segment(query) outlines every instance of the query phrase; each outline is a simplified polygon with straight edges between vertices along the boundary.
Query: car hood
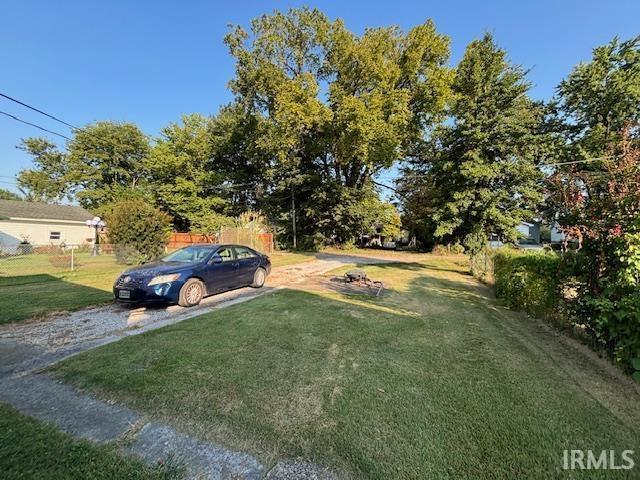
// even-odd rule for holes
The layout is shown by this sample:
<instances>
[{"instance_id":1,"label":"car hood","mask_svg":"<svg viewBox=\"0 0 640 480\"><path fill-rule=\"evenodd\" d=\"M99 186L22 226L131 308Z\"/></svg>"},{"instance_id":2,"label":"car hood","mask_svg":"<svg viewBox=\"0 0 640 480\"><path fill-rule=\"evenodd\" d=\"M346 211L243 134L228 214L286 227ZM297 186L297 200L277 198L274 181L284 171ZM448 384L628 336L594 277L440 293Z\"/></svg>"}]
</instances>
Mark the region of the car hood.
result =
<instances>
[{"instance_id":1,"label":"car hood","mask_svg":"<svg viewBox=\"0 0 640 480\"><path fill-rule=\"evenodd\" d=\"M195 264L190 264L178 262L165 262L159 261L141 265L127 269L122 275L128 275L134 277L151 277L159 275L179 272L193 268Z\"/></svg>"}]
</instances>

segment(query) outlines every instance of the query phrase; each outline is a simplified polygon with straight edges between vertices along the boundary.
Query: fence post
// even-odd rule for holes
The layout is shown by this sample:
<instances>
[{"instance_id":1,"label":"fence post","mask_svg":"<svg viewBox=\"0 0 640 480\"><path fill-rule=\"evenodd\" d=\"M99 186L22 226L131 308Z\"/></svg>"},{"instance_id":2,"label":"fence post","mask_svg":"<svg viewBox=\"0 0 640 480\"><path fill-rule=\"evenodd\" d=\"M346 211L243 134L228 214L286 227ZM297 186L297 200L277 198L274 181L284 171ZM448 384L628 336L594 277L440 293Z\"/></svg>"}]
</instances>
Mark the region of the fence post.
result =
<instances>
[{"instance_id":1,"label":"fence post","mask_svg":"<svg viewBox=\"0 0 640 480\"><path fill-rule=\"evenodd\" d=\"M71 271L74 271L74 251L75 249L73 245L71 247Z\"/></svg>"},{"instance_id":2,"label":"fence post","mask_svg":"<svg viewBox=\"0 0 640 480\"><path fill-rule=\"evenodd\" d=\"M484 269L485 275L486 275L488 271L488 267L487 263L488 257L486 249L484 252Z\"/></svg>"}]
</instances>

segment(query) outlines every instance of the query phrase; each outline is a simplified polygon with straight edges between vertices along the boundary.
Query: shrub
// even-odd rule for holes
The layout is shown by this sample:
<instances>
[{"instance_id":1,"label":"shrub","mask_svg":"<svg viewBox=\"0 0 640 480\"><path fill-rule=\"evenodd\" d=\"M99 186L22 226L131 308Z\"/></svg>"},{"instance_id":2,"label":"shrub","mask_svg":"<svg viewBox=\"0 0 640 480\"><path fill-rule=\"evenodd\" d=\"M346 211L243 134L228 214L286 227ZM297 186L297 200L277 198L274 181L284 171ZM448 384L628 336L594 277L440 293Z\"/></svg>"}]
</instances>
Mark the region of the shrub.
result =
<instances>
[{"instance_id":1,"label":"shrub","mask_svg":"<svg viewBox=\"0 0 640 480\"><path fill-rule=\"evenodd\" d=\"M444 256L449 254L449 250L446 245L439 244L435 244L431 251L432 255L440 255Z\"/></svg>"},{"instance_id":2,"label":"shrub","mask_svg":"<svg viewBox=\"0 0 640 480\"><path fill-rule=\"evenodd\" d=\"M472 275L484 283L493 284L494 280L493 272L494 268L493 261L493 254L494 250L488 247L486 247L470 256L470 270Z\"/></svg>"},{"instance_id":3,"label":"shrub","mask_svg":"<svg viewBox=\"0 0 640 480\"><path fill-rule=\"evenodd\" d=\"M572 305L575 321L580 323L599 347L604 349L629 372L633 372L640 361L640 332L640 194L640 144L638 140L639 124L635 122L626 125L612 137L617 139L606 148L609 159L600 164L566 169L557 169L548 179L547 209L554 212L554 218L567 239L577 244L577 255L582 261L580 280Z\"/></svg>"},{"instance_id":4,"label":"shrub","mask_svg":"<svg viewBox=\"0 0 640 480\"><path fill-rule=\"evenodd\" d=\"M162 254L168 241L170 233L171 218L165 213L158 210L143 200L133 199L120 201L112 205L106 219L109 240L114 246L116 257L119 262L128 264L137 263L153 260Z\"/></svg>"},{"instance_id":5,"label":"shrub","mask_svg":"<svg viewBox=\"0 0 640 480\"><path fill-rule=\"evenodd\" d=\"M614 236L610 240L611 247L608 251L609 274L600 281L601 291L597 292L587 291L584 296L582 317L598 340L614 357L616 361L632 372L634 363L640 358L640 219L626 231Z\"/></svg>"},{"instance_id":6,"label":"shrub","mask_svg":"<svg viewBox=\"0 0 640 480\"><path fill-rule=\"evenodd\" d=\"M67 268L67 269L71 268L71 254L60 254L58 255L52 255L48 258L49 262L53 267L58 268Z\"/></svg>"},{"instance_id":7,"label":"shrub","mask_svg":"<svg viewBox=\"0 0 640 480\"><path fill-rule=\"evenodd\" d=\"M538 317L553 321L564 320L588 337L592 347L605 352L627 371L633 372L636 365L640 365L640 291L638 287L640 280L640 237L628 236L621 238L620 264L616 271L609 276L604 289L597 294L590 293L588 287L588 274L591 255L583 252L566 252L560 255L550 251L530 252L502 249L491 252L480 252L471 258L472 273L483 281L489 274L486 267L488 257L492 266L496 296L504 301L507 306L524 311ZM635 378L640 379L640 374L635 374Z\"/></svg>"},{"instance_id":8,"label":"shrub","mask_svg":"<svg viewBox=\"0 0 640 480\"><path fill-rule=\"evenodd\" d=\"M450 250L453 255L461 255L465 253L465 249L463 245L459 242L457 242L452 245L451 244Z\"/></svg>"},{"instance_id":9,"label":"shrub","mask_svg":"<svg viewBox=\"0 0 640 480\"><path fill-rule=\"evenodd\" d=\"M560 280L558 276L560 257L554 253L544 252L522 252L505 248L497 251L493 256L496 296L504 300L507 305L513 308L520 309L537 316L546 316L554 314L558 303Z\"/></svg>"},{"instance_id":10,"label":"shrub","mask_svg":"<svg viewBox=\"0 0 640 480\"><path fill-rule=\"evenodd\" d=\"M297 239L297 251L313 251L315 252L320 251L324 248L325 244L325 237L321 233L317 232L311 235L303 235ZM292 245L285 242L285 249L291 249Z\"/></svg>"},{"instance_id":11,"label":"shrub","mask_svg":"<svg viewBox=\"0 0 640 480\"><path fill-rule=\"evenodd\" d=\"M194 215L189 218L191 227L190 231L201 234L214 236L219 234L222 227L229 227L234 226L235 222L234 218L213 212L203 215Z\"/></svg>"},{"instance_id":12,"label":"shrub","mask_svg":"<svg viewBox=\"0 0 640 480\"><path fill-rule=\"evenodd\" d=\"M432 248L431 253L435 255L462 255L465 251L465 247L459 242L455 242L457 243L447 245L437 244Z\"/></svg>"}]
</instances>

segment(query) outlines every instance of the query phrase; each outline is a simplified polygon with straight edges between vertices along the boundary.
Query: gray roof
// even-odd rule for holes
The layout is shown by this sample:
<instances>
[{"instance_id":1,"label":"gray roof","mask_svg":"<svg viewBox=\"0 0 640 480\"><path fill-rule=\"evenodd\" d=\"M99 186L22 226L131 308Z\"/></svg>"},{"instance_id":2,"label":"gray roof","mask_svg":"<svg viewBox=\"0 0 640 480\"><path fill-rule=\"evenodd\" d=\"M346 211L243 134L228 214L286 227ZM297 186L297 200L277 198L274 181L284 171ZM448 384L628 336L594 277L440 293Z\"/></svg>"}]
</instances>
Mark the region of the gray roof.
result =
<instances>
[{"instance_id":1,"label":"gray roof","mask_svg":"<svg viewBox=\"0 0 640 480\"><path fill-rule=\"evenodd\" d=\"M56 220L75 221L83 222L94 217L93 215L83 208L78 206L64 205L57 205L16 200L0 200L0 218L6 217L11 218L48 219Z\"/></svg>"}]
</instances>

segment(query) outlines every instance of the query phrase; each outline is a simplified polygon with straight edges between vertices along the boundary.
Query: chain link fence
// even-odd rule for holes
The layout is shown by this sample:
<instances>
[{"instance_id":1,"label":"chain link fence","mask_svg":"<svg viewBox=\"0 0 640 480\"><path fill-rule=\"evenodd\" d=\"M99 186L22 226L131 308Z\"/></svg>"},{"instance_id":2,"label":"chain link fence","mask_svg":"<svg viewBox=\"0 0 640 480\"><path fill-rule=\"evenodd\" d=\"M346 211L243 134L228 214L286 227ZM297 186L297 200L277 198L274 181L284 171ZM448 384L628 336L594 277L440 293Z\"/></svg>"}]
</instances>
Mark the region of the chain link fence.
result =
<instances>
[{"instance_id":1,"label":"chain link fence","mask_svg":"<svg viewBox=\"0 0 640 480\"><path fill-rule=\"evenodd\" d=\"M221 227L217 242L225 244L235 244L248 246L263 253L273 253L274 250L273 233L266 233L259 229L255 229L250 227Z\"/></svg>"},{"instance_id":2,"label":"chain link fence","mask_svg":"<svg viewBox=\"0 0 640 480\"><path fill-rule=\"evenodd\" d=\"M21 244L11 249L0 250L0 278L15 277L21 277L57 274L66 272L85 271L100 271L107 267L112 267L116 265L116 260L113 246L108 244L92 245L88 244L80 245L43 245Z\"/></svg>"},{"instance_id":3,"label":"chain link fence","mask_svg":"<svg viewBox=\"0 0 640 480\"><path fill-rule=\"evenodd\" d=\"M28 276L58 275L73 272L80 272L85 275L94 272L98 274L105 273L127 267L116 255L117 250L122 254L122 249L117 249L115 245L101 243L96 245L88 244L78 245L74 244L48 245L21 244L10 248L0 248L0 278L5 279L5 283L10 282L12 277L23 277L21 281L26 281ZM244 227L236 228L222 228L218 238L206 239L211 243L216 242L246 245L264 253L272 253L274 249L272 234ZM166 251L171 251L193 243L203 243L202 239L197 237L190 241L176 246L167 245Z\"/></svg>"}]
</instances>

